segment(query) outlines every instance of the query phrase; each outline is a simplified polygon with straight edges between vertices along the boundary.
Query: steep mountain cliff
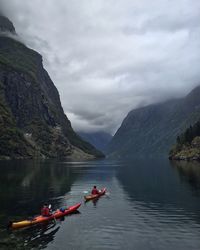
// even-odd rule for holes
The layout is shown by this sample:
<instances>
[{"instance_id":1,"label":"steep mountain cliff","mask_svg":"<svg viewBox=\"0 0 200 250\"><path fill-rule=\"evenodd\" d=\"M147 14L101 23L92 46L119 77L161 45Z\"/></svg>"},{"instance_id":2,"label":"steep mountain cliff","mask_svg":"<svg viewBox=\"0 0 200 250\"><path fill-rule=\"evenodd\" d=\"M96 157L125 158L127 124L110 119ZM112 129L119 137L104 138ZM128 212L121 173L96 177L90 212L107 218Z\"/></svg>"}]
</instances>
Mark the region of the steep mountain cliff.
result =
<instances>
[{"instance_id":1,"label":"steep mountain cliff","mask_svg":"<svg viewBox=\"0 0 200 250\"><path fill-rule=\"evenodd\" d=\"M16 35L14 25L6 18L1 16L0 21L0 110L0 158L7 158L42 157L58 157L81 158L88 158L101 157L104 155L91 145L80 138L73 130L70 122L64 113L62 109L58 92L45 69L43 67L41 55L35 51L30 49L16 39L11 38Z\"/></svg>"},{"instance_id":2,"label":"steep mountain cliff","mask_svg":"<svg viewBox=\"0 0 200 250\"><path fill-rule=\"evenodd\" d=\"M13 24L9 19L5 17L0 13L0 32L9 32L15 34L16 34L15 29Z\"/></svg>"},{"instance_id":3,"label":"steep mountain cliff","mask_svg":"<svg viewBox=\"0 0 200 250\"><path fill-rule=\"evenodd\" d=\"M124 157L154 155L163 155L167 156L170 148L175 142L177 135L184 131L188 127L196 122L200 117L200 87L196 87L189 95L184 98L180 99L171 100L167 102L151 105L131 111L127 116L109 144L108 154L111 156L120 157Z\"/></svg>"},{"instance_id":4,"label":"steep mountain cliff","mask_svg":"<svg viewBox=\"0 0 200 250\"><path fill-rule=\"evenodd\" d=\"M106 149L108 145L112 138L112 137L109 133L103 132L85 133L87 132L78 132L79 135L86 141L90 143L96 148L103 152L106 152Z\"/></svg>"}]
</instances>

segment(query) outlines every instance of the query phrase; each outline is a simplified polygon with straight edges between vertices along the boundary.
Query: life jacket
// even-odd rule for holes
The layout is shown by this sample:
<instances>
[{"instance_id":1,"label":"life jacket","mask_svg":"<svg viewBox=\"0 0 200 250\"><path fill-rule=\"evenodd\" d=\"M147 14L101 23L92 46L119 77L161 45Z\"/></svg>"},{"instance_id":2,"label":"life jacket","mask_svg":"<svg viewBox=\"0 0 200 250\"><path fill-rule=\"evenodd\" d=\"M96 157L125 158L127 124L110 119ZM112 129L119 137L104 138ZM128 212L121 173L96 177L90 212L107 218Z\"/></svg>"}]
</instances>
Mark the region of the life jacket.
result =
<instances>
[{"instance_id":1,"label":"life jacket","mask_svg":"<svg viewBox=\"0 0 200 250\"><path fill-rule=\"evenodd\" d=\"M49 208L44 206L41 210L41 215L44 216L49 216L50 215L50 211Z\"/></svg>"},{"instance_id":2,"label":"life jacket","mask_svg":"<svg viewBox=\"0 0 200 250\"><path fill-rule=\"evenodd\" d=\"M93 188L92 193L91 191L92 195L100 194L99 193L99 191L97 189Z\"/></svg>"}]
</instances>

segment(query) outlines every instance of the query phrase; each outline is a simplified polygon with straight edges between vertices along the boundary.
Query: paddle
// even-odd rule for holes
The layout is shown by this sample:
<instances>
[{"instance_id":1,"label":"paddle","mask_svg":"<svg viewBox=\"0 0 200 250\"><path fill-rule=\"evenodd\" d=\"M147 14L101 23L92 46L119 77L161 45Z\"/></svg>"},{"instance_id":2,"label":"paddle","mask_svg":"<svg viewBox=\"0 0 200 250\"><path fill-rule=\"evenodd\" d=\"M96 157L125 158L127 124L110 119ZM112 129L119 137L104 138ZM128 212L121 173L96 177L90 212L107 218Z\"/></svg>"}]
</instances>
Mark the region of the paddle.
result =
<instances>
[{"instance_id":1,"label":"paddle","mask_svg":"<svg viewBox=\"0 0 200 250\"><path fill-rule=\"evenodd\" d=\"M83 191L84 194L92 193L90 191ZM98 190L100 192L103 190Z\"/></svg>"},{"instance_id":2,"label":"paddle","mask_svg":"<svg viewBox=\"0 0 200 250\"><path fill-rule=\"evenodd\" d=\"M52 214L53 216L53 217L55 224L57 223L56 219L53 213ZM51 205L50 203L48 207L49 209L50 210L51 210L51 213L52 211L51 207L53 206Z\"/></svg>"},{"instance_id":3,"label":"paddle","mask_svg":"<svg viewBox=\"0 0 200 250\"><path fill-rule=\"evenodd\" d=\"M50 210L52 206L50 203L48 207Z\"/></svg>"},{"instance_id":4,"label":"paddle","mask_svg":"<svg viewBox=\"0 0 200 250\"><path fill-rule=\"evenodd\" d=\"M82 192L84 193L82 194L87 194L91 192L86 190ZM107 192L106 190L105 195L110 196L110 192ZM102 192L102 190L97 190L100 192Z\"/></svg>"},{"instance_id":5,"label":"paddle","mask_svg":"<svg viewBox=\"0 0 200 250\"><path fill-rule=\"evenodd\" d=\"M110 192L106 192L105 195L105 196L110 197Z\"/></svg>"}]
</instances>

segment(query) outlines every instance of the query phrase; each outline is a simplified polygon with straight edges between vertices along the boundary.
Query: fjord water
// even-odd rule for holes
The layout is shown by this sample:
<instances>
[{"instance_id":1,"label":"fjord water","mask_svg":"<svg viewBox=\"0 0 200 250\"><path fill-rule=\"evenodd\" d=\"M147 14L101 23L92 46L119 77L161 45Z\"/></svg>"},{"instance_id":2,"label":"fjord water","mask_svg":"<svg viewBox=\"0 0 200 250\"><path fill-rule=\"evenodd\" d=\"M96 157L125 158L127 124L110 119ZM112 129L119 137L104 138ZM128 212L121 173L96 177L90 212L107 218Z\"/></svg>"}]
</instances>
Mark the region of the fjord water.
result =
<instances>
[{"instance_id":1,"label":"fjord water","mask_svg":"<svg viewBox=\"0 0 200 250\"><path fill-rule=\"evenodd\" d=\"M4 161L0 162L1 173L0 178L0 249L56 249L60 250L69 249L128 249L149 250L153 249L170 250L200 249L200 164L188 163L171 163L165 159L145 159L122 162L102 160L103 161L77 162L37 161ZM5 226L9 220L21 220L38 214L43 203L49 201L54 209L65 205L69 206L83 200L84 195L95 184L99 187L107 187L109 193L95 202L82 203L78 213L71 215L62 220L15 231L7 231Z\"/></svg>"}]
</instances>

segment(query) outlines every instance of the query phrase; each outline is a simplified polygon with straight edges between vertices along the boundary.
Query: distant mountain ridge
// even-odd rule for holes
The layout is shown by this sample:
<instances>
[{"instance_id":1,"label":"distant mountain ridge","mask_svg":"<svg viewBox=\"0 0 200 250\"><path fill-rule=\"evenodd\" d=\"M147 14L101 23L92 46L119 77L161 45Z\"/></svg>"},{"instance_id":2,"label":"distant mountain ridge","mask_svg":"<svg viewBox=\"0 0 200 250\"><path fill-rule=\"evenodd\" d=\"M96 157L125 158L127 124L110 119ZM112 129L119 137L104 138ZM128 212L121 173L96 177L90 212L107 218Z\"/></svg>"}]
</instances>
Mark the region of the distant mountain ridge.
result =
<instances>
[{"instance_id":1,"label":"distant mountain ridge","mask_svg":"<svg viewBox=\"0 0 200 250\"><path fill-rule=\"evenodd\" d=\"M116 133L110 143L108 149L108 155L115 157L120 157L143 156L150 155L148 156L163 155L167 156L170 148L175 143L177 135L184 131L188 127L196 122L200 117L200 85L194 89L184 98L171 100L163 103L155 104L133 110L129 113Z\"/></svg>"},{"instance_id":2,"label":"distant mountain ridge","mask_svg":"<svg viewBox=\"0 0 200 250\"><path fill-rule=\"evenodd\" d=\"M97 150L90 144L82 140L73 130L70 122L64 113L61 104L59 94L48 74L43 67L42 56L34 50L30 49L20 42L9 37L0 34L0 158L29 158L40 157L47 158L58 157L88 159L99 157L103 157L103 154ZM5 17L0 16L0 31L4 33L7 32L15 33L14 25Z\"/></svg>"},{"instance_id":3,"label":"distant mountain ridge","mask_svg":"<svg viewBox=\"0 0 200 250\"><path fill-rule=\"evenodd\" d=\"M78 133L83 139L91 144L96 148L105 153L108 145L112 138L112 135L108 134L110 133L103 132L99 131L101 132L88 133L84 132L78 132Z\"/></svg>"}]
</instances>

